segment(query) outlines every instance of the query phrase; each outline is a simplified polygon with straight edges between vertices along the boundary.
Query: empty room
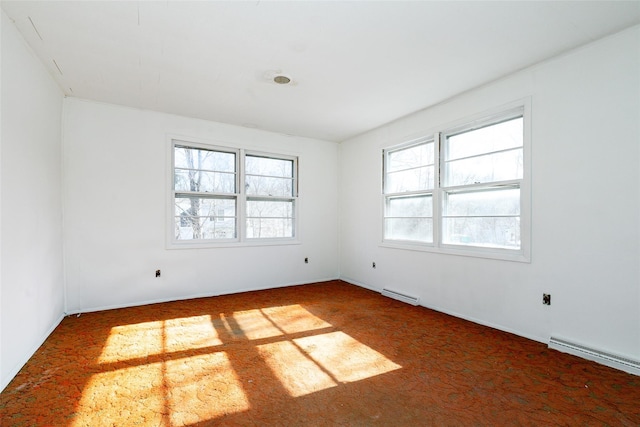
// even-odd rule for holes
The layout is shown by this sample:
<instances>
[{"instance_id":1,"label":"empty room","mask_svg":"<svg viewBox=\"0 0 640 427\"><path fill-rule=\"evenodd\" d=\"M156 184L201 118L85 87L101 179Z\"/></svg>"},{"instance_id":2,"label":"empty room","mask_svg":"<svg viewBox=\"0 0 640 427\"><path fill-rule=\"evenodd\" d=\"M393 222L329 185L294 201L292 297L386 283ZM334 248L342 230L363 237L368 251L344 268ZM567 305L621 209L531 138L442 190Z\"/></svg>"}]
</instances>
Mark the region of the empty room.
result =
<instances>
[{"instance_id":1,"label":"empty room","mask_svg":"<svg viewBox=\"0 0 640 427\"><path fill-rule=\"evenodd\" d=\"M640 1L257 1L1 1L0 280L0 426L416 425L640 425Z\"/></svg>"}]
</instances>

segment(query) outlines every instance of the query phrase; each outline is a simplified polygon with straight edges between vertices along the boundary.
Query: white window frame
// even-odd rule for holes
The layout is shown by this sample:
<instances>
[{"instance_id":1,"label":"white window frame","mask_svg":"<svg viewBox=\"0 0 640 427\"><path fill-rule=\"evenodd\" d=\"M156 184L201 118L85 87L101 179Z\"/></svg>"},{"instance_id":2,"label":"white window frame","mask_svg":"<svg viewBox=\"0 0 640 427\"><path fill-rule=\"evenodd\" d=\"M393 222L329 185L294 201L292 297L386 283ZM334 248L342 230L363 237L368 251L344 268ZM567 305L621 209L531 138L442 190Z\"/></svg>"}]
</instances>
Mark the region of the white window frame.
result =
<instances>
[{"instance_id":1,"label":"white window frame","mask_svg":"<svg viewBox=\"0 0 640 427\"><path fill-rule=\"evenodd\" d=\"M409 169L397 171L390 171L389 158L391 154L417 147L430 144L437 145L437 141L433 135L427 137L419 138L400 145L383 150L383 204L383 239L387 226L386 221L390 219L400 219L404 218L411 219L422 219L431 218L432 224L432 228L435 227L435 208L434 199L436 195L436 187L435 182L425 188L406 191L390 191L387 178L388 174L406 171ZM432 208L431 217L426 215L417 217L399 216L393 216L388 214L389 207L392 200L405 198L418 197L431 197L432 203ZM429 246L433 246L433 242L420 242L416 240L388 240L392 242L406 243L410 245L415 244ZM434 179L437 178L438 160L434 155L434 163L421 165L425 167L433 166L434 170Z\"/></svg>"},{"instance_id":2,"label":"white window frame","mask_svg":"<svg viewBox=\"0 0 640 427\"><path fill-rule=\"evenodd\" d=\"M247 242L272 242L295 241L297 237L298 199L298 158L294 156L276 154L249 150L241 150L242 154L241 165L241 192L243 201L242 204L242 220L241 235ZM286 160L292 162L292 196L254 195L246 195L246 191L245 179L247 175L254 176L259 175L247 174L245 170L245 161L247 156L252 157L268 158L279 160ZM267 238L253 237L250 238L246 236L248 215L246 211L247 203L251 201L291 201L293 206L292 211L292 237ZM265 176L263 177L280 178L282 177Z\"/></svg>"},{"instance_id":3,"label":"white window frame","mask_svg":"<svg viewBox=\"0 0 640 427\"><path fill-rule=\"evenodd\" d=\"M299 156L275 153L221 145L214 143L193 141L188 138L168 137L169 142L168 169L167 238L167 249L194 248L204 248L299 244L299 200L298 193L299 169ZM229 239L177 239L175 235L175 200L177 194L185 194L185 191L176 191L174 182L175 166L175 146L182 146L190 148L231 153L236 154L236 192L232 194L224 194L210 193L215 197L236 198L236 237ZM246 194L245 179L245 160L247 156L252 156L282 160L288 160L293 161L292 196L254 196ZM262 238L248 238L246 234L247 222L247 201L252 199L287 200L293 202L292 215L293 213L292 237Z\"/></svg>"},{"instance_id":4,"label":"white window frame","mask_svg":"<svg viewBox=\"0 0 640 427\"><path fill-rule=\"evenodd\" d=\"M425 132L424 137L383 149L382 226L382 241L381 246L385 247L494 259L523 262L531 262L531 101L527 98L448 125L429 133ZM501 122L519 116L523 116L523 175L521 179L484 184L474 184L454 187L458 191L478 187L502 187L517 186L520 190L520 246L519 250L465 245L443 244L442 227L445 193L453 188L443 186L443 175L445 171L445 157L441 151L446 135L469 131ZM386 204L388 197L398 195L386 192L385 187L387 154L392 152L430 139L430 134L435 139L434 156L437 166L432 200L433 206L433 243L385 239Z\"/></svg>"}]
</instances>

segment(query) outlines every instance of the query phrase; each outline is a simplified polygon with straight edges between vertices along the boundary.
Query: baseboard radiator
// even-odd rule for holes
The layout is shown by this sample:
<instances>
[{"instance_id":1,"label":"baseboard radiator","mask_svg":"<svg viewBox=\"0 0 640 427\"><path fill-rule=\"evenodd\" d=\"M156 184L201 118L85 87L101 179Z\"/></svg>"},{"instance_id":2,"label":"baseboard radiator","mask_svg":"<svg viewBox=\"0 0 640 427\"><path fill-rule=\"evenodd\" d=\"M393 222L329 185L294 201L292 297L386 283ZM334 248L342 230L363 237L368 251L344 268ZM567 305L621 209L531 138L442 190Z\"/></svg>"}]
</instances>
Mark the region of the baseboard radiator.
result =
<instances>
[{"instance_id":1,"label":"baseboard radiator","mask_svg":"<svg viewBox=\"0 0 640 427\"><path fill-rule=\"evenodd\" d=\"M409 296L389 289L385 288L381 292L382 295L401 301L412 305L417 306L419 301L418 297Z\"/></svg>"},{"instance_id":2,"label":"baseboard radiator","mask_svg":"<svg viewBox=\"0 0 640 427\"><path fill-rule=\"evenodd\" d=\"M551 337L549 343L549 348L571 354L609 366L636 375L640 375L640 361L638 361L590 348L579 344L572 343L563 339Z\"/></svg>"}]
</instances>

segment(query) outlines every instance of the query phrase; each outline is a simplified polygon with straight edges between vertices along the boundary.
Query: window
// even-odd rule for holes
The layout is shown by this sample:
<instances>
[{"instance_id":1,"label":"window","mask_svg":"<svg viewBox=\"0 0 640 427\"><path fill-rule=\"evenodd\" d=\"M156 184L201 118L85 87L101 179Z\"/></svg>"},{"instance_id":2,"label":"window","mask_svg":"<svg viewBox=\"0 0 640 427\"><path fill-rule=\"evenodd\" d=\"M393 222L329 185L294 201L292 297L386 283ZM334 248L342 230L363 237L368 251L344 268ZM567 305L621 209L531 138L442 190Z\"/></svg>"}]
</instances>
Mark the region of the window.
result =
<instances>
[{"instance_id":1,"label":"window","mask_svg":"<svg viewBox=\"0 0 640 427\"><path fill-rule=\"evenodd\" d=\"M247 238L282 238L293 237L294 225L294 210L295 206L294 191L295 187L294 166L294 161L290 159L273 158L248 154L245 158L245 185L247 197L247 211L246 222Z\"/></svg>"},{"instance_id":2,"label":"window","mask_svg":"<svg viewBox=\"0 0 640 427\"><path fill-rule=\"evenodd\" d=\"M436 133L434 137L417 140L383 151L384 183L384 220L383 237L385 243L411 245L434 251L520 260L528 260L528 189L525 135L525 107L517 108Z\"/></svg>"},{"instance_id":3,"label":"window","mask_svg":"<svg viewBox=\"0 0 640 427\"><path fill-rule=\"evenodd\" d=\"M435 170L434 157L434 145L433 138L416 142L387 152L385 158L385 169L386 173L385 186L385 225L385 239L433 243L433 197Z\"/></svg>"},{"instance_id":4,"label":"window","mask_svg":"<svg viewBox=\"0 0 640 427\"><path fill-rule=\"evenodd\" d=\"M291 240L295 238L296 225L297 173L297 158L285 156L250 152L240 149L214 147L177 141L172 141L173 174L172 197L172 223L171 242L175 244L196 243L215 243L278 240Z\"/></svg>"},{"instance_id":5,"label":"window","mask_svg":"<svg viewBox=\"0 0 640 427\"><path fill-rule=\"evenodd\" d=\"M238 154L233 151L223 151L199 148L176 144L174 148L174 188L175 210L175 240L192 240L235 239L237 235L237 206L238 202L237 187L237 160ZM222 211L221 221L215 221L216 216Z\"/></svg>"},{"instance_id":6,"label":"window","mask_svg":"<svg viewBox=\"0 0 640 427\"><path fill-rule=\"evenodd\" d=\"M442 243L519 250L521 246L520 229L520 188L523 175L523 116L519 115L479 127L446 133L442 135L443 145L442 155L444 170L442 182Z\"/></svg>"}]
</instances>

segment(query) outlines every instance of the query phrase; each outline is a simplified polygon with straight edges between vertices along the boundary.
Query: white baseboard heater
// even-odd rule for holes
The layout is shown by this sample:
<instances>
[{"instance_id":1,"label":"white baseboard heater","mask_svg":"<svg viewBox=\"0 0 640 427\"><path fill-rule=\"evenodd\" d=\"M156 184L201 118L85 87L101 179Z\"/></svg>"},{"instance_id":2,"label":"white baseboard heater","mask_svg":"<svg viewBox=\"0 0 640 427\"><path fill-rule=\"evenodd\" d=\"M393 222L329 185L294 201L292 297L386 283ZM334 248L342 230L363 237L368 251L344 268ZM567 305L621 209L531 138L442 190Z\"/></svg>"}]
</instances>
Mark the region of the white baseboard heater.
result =
<instances>
[{"instance_id":1,"label":"white baseboard heater","mask_svg":"<svg viewBox=\"0 0 640 427\"><path fill-rule=\"evenodd\" d=\"M417 306L420 298L403 294L386 288L384 288L381 292L382 295L401 301L412 305Z\"/></svg>"},{"instance_id":2,"label":"white baseboard heater","mask_svg":"<svg viewBox=\"0 0 640 427\"><path fill-rule=\"evenodd\" d=\"M572 343L563 339L551 337L548 346L553 349L578 356L590 360L636 375L640 375L640 362L638 361L590 348L579 344Z\"/></svg>"}]
</instances>

